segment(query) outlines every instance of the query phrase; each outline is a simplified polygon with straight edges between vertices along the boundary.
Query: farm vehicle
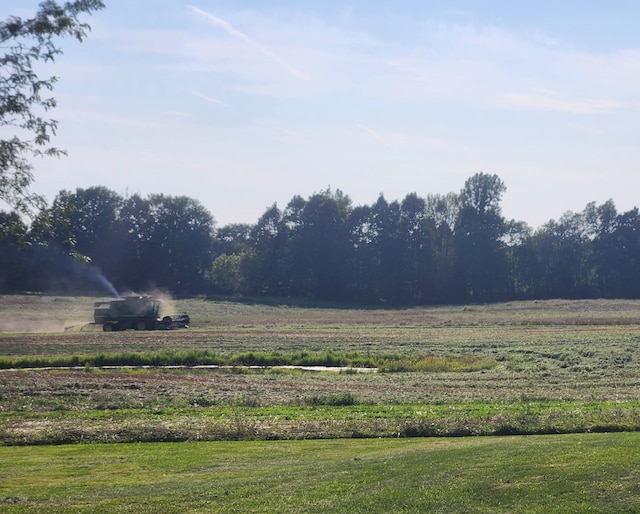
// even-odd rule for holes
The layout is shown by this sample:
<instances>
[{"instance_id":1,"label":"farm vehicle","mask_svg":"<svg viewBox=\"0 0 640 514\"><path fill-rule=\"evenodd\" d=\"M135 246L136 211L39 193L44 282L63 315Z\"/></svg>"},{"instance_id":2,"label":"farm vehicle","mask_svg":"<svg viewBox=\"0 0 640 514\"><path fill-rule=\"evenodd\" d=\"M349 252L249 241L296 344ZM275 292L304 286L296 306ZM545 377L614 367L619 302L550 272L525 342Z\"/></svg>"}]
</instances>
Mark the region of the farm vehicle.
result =
<instances>
[{"instance_id":1,"label":"farm vehicle","mask_svg":"<svg viewBox=\"0 0 640 514\"><path fill-rule=\"evenodd\" d=\"M188 314L172 315L166 315L160 318L161 300L148 296L128 296L116 300L96 302L94 306L94 324L103 326L103 331L118 331L130 329L141 330L168 330L178 328L187 328L190 321Z\"/></svg>"}]
</instances>

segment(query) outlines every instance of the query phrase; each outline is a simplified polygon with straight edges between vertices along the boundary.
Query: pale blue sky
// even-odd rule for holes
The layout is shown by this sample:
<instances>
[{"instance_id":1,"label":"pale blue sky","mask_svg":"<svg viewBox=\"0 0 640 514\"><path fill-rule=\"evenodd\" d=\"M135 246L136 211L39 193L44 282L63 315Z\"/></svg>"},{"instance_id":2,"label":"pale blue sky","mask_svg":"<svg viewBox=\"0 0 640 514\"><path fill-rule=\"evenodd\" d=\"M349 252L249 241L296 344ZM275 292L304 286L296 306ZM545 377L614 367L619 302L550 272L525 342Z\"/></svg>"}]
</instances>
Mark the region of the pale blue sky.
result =
<instances>
[{"instance_id":1,"label":"pale blue sky","mask_svg":"<svg viewBox=\"0 0 640 514\"><path fill-rule=\"evenodd\" d=\"M479 171L498 174L508 187L502 202L504 216L538 226L568 210L581 211L588 202L613 199L620 212L639 205L640 127L640 3L633 1L378 1L106 0L107 8L87 19L94 30L82 45L70 40L63 42L64 53L48 71L61 77L54 94L60 103L52 116L61 122L55 144L70 151L67 158L37 161L35 190L52 199L59 190L104 185L122 194L162 193L195 197L212 212L219 226L237 222L254 223L274 201L282 209L296 193L305 197L330 186L350 195L355 205L374 203L381 192L391 202L415 191L419 196L460 190L467 178ZM32 14L39 2L28 0L3 0L0 16Z\"/></svg>"}]
</instances>

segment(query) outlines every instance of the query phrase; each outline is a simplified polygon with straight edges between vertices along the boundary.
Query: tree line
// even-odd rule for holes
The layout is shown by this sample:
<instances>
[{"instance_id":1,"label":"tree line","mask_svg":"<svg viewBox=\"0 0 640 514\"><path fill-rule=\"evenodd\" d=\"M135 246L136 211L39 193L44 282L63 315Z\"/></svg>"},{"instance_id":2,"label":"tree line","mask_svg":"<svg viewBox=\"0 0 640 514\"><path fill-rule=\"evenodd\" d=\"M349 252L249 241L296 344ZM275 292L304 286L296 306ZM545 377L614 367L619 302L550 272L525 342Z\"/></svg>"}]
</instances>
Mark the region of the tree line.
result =
<instances>
[{"instance_id":1,"label":"tree line","mask_svg":"<svg viewBox=\"0 0 640 514\"><path fill-rule=\"evenodd\" d=\"M599 205L590 202L581 213L568 212L535 230L523 222L503 218L500 203L506 188L499 176L479 172L467 180L459 193L420 195L410 193L401 201L387 201L382 194L373 204L355 206L342 191L323 190L306 199L295 195L282 211L275 203L253 224L230 224L217 229L213 215L196 200L182 196L152 195L145 198L135 195L125 198L102 186L60 192L50 206L39 211L28 226L17 212L0 212L0 291L97 291L113 284L117 291L145 291L156 287L177 294L212 294L298 298L367 304L410 305L503 301L521 299L606 297L640 298L640 214L637 208L619 214L611 200Z\"/></svg>"}]
</instances>

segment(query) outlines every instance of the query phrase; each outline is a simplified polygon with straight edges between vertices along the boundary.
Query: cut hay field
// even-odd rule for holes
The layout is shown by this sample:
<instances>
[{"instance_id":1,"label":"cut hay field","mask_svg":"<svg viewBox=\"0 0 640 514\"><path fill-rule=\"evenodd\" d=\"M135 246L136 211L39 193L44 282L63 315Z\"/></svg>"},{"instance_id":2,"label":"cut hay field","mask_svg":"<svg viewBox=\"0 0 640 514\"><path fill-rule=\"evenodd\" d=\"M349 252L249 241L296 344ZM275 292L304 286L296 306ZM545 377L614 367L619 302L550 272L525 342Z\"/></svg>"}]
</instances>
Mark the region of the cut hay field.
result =
<instances>
[{"instance_id":1,"label":"cut hay field","mask_svg":"<svg viewBox=\"0 0 640 514\"><path fill-rule=\"evenodd\" d=\"M193 323L189 330L105 333L90 326L94 298L21 295L0 297L0 434L0 444L13 445L83 442L179 441L522 434L623 431L640 429L640 302L612 300L517 302L493 305L448 306L402 309L365 309L264 304L198 299L174 300L170 312L189 312ZM378 368L378 372L360 373L238 367L253 364L310 364ZM105 368L104 364L153 365L148 367ZM198 364L235 365L234 367L198 368Z\"/></svg>"}]
</instances>

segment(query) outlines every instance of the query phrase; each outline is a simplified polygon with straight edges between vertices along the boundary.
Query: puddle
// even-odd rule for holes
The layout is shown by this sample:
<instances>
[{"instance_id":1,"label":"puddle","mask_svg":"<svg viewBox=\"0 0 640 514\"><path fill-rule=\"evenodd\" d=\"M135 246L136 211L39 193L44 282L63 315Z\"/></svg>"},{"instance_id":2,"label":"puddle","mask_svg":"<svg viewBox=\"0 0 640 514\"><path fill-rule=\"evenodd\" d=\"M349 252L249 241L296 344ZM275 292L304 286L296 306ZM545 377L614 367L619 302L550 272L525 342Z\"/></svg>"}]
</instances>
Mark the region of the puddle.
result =
<instances>
[{"instance_id":1,"label":"puddle","mask_svg":"<svg viewBox=\"0 0 640 514\"><path fill-rule=\"evenodd\" d=\"M307 371L316 372L337 372L371 373L379 371L377 368L372 368L328 366L300 366L290 365L268 366L231 366L209 365L196 365L192 366L180 365L155 366L151 365L134 366L130 365L114 366L105 365L107 366L90 366L90 369L117 370L154 369L227 369L243 369L266 370L274 369ZM39 371L62 370L74 370L79 371L87 369L85 366L51 366L49 367L34 367L14 368L4 369L0 371L18 371L22 370Z\"/></svg>"}]
</instances>

